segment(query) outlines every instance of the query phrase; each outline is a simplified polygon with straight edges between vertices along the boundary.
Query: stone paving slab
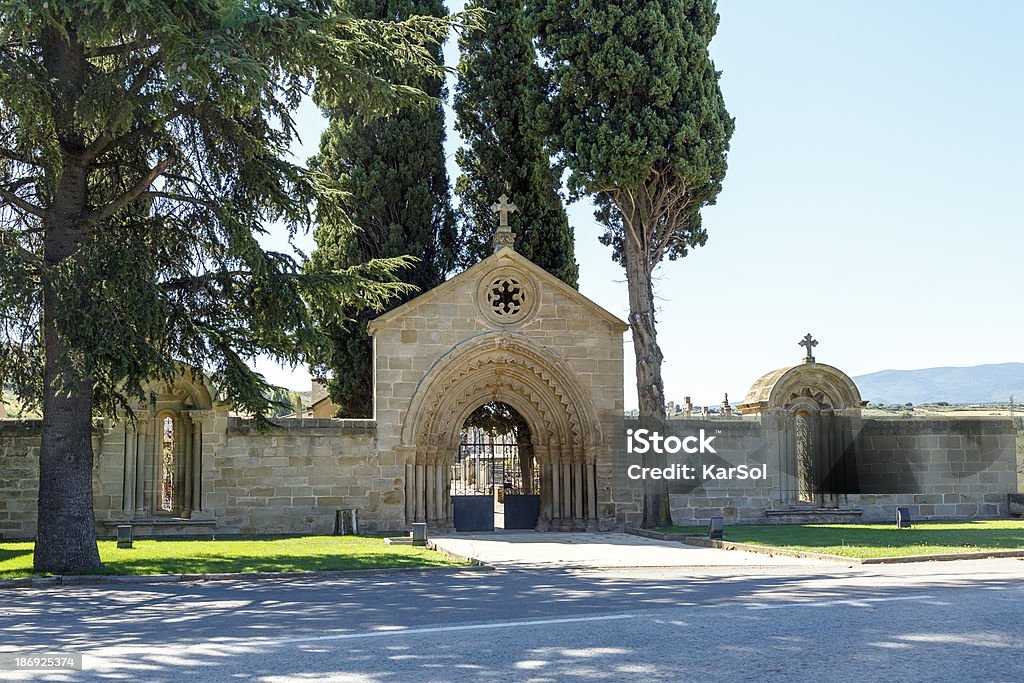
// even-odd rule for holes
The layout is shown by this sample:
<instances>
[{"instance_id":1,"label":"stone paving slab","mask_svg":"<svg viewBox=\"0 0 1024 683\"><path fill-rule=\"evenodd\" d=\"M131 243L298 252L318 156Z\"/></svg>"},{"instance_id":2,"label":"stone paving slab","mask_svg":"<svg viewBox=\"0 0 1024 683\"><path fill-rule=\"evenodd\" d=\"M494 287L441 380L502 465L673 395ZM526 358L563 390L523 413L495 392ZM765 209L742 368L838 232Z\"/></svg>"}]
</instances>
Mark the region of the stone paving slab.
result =
<instances>
[{"instance_id":1,"label":"stone paving slab","mask_svg":"<svg viewBox=\"0 0 1024 683\"><path fill-rule=\"evenodd\" d=\"M654 567L803 566L822 566L826 562L807 558L773 556L736 550L726 550L685 545L678 542L655 540L617 532L588 533L526 532L461 533L430 538L434 544L447 552L499 568L589 568L596 569Z\"/></svg>"}]
</instances>

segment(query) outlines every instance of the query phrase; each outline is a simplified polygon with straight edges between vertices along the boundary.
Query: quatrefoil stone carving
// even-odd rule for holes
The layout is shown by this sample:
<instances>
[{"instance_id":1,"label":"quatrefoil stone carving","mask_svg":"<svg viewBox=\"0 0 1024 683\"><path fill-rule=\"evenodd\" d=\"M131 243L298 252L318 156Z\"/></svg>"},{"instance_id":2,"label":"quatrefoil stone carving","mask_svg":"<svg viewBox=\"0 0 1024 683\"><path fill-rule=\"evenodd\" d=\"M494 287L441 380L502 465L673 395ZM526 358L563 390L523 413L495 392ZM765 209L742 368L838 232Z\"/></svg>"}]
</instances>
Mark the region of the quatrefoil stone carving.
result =
<instances>
[{"instance_id":1,"label":"quatrefoil stone carving","mask_svg":"<svg viewBox=\"0 0 1024 683\"><path fill-rule=\"evenodd\" d=\"M477 305L484 318L499 325L518 325L527 321L534 311L538 302L536 286L529 277L517 269L506 267L499 267L486 274L479 282Z\"/></svg>"},{"instance_id":2,"label":"quatrefoil stone carving","mask_svg":"<svg viewBox=\"0 0 1024 683\"><path fill-rule=\"evenodd\" d=\"M498 277L491 282L487 292L487 300L494 314L500 318L513 319L519 316L523 312L526 302L526 294L525 287L516 279L509 277Z\"/></svg>"}]
</instances>

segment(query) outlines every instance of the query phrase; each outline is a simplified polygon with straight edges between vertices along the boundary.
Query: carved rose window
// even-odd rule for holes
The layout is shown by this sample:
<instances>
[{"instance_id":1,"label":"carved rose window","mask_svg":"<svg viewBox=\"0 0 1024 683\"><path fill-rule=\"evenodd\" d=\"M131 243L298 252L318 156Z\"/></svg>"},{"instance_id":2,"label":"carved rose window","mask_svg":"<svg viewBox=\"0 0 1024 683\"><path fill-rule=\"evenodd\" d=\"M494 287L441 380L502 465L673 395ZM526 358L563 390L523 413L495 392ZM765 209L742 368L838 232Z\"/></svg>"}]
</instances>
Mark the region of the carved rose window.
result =
<instances>
[{"instance_id":1,"label":"carved rose window","mask_svg":"<svg viewBox=\"0 0 1024 683\"><path fill-rule=\"evenodd\" d=\"M526 305L526 294L525 287L517 280L511 277L498 277L491 282L487 290L486 298L492 313L500 319L513 320L521 315Z\"/></svg>"},{"instance_id":2,"label":"carved rose window","mask_svg":"<svg viewBox=\"0 0 1024 683\"><path fill-rule=\"evenodd\" d=\"M499 326L519 326L529 320L538 305L538 289L528 274L512 267L502 266L488 272L478 281L476 302L478 310L484 319Z\"/></svg>"}]
</instances>

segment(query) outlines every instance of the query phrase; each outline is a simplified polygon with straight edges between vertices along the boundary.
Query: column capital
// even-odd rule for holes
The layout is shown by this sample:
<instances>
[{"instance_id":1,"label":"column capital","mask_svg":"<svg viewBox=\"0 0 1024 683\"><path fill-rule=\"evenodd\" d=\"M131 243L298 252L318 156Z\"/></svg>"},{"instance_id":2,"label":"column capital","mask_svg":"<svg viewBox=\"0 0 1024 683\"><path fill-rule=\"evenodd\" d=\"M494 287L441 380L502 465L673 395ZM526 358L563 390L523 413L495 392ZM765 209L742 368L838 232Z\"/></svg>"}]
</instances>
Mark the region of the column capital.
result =
<instances>
[{"instance_id":1,"label":"column capital","mask_svg":"<svg viewBox=\"0 0 1024 683\"><path fill-rule=\"evenodd\" d=\"M214 411L206 409L192 409L180 411L194 421L200 421L214 417Z\"/></svg>"},{"instance_id":2,"label":"column capital","mask_svg":"<svg viewBox=\"0 0 1024 683\"><path fill-rule=\"evenodd\" d=\"M153 433L156 428L155 425L155 414L151 411L146 410L142 411L135 411L135 429L137 433L147 435Z\"/></svg>"}]
</instances>

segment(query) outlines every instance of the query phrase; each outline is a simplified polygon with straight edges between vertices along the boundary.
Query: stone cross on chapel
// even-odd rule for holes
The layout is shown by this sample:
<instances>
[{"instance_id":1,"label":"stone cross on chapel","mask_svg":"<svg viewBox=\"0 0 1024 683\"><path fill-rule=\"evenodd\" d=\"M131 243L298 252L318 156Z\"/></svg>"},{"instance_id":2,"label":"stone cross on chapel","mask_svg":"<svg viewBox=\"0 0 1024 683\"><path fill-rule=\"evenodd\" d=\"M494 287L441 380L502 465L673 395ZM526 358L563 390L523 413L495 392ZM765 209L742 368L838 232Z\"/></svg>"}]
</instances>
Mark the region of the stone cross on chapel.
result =
<instances>
[{"instance_id":1,"label":"stone cross on chapel","mask_svg":"<svg viewBox=\"0 0 1024 683\"><path fill-rule=\"evenodd\" d=\"M497 203L493 204L490 208L492 212L499 214L499 226L494 238L494 248L495 252L506 246L512 248L514 244L515 237L508 222L508 215L517 211L517 206L510 202L506 194L502 194L499 198Z\"/></svg>"},{"instance_id":2,"label":"stone cross on chapel","mask_svg":"<svg viewBox=\"0 0 1024 683\"><path fill-rule=\"evenodd\" d=\"M809 332L802 340L799 345L806 348L806 356L803 363L814 363L815 359L812 353L813 348L818 345L818 341L814 340L811 334Z\"/></svg>"}]
</instances>

